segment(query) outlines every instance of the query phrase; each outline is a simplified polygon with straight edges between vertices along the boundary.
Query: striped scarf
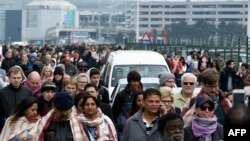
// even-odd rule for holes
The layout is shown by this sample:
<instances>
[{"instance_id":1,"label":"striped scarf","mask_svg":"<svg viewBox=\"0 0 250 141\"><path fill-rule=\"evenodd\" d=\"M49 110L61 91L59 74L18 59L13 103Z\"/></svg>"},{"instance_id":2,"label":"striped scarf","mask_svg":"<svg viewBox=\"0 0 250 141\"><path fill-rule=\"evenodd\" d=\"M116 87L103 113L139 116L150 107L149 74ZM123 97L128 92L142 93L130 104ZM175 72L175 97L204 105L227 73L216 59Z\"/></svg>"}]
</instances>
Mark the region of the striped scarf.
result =
<instances>
[{"instance_id":1,"label":"striped scarf","mask_svg":"<svg viewBox=\"0 0 250 141\"><path fill-rule=\"evenodd\" d=\"M217 121L217 117L215 115L211 118L202 118L195 115L193 116L192 125L192 130L195 137L204 137L204 138L209 135L210 135L216 131L218 125Z\"/></svg>"},{"instance_id":2,"label":"striped scarf","mask_svg":"<svg viewBox=\"0 0 250 141\"><path fill-rule=\"evenodd\" d=\"M70 123L70 125L72 132L74 140L75 141L89 141L89 140L84 131L82 127L82 125L76 116L74 112L71 112L70 119L69 117ZM54 114L54 110L52 109L47 115L42 118L41 122L38 127L37 134L37 141L43 141L44 139L44 131L47 129L51 122L53 118Z\"/></svg>"},{"instance_id":3,"label":"striped scarf","mask_svg":"<svg viewBox=\"0 0 250 141\"><path fill-rule=\"evenodd\" d=\"M25 116L21 117L16 121L13 123L11 123L12 116L11 116L7 119L1 134L0 137L0 141L7 141L11 140L17 136L21 138L24 138L26 135L28 131L30 133L28 134L34 135L38 126L40 119L36 120L37 121L30 122Z\"/></svg>"},{"instance_id":4,"label":"striped scarf","mask_svg":"<svg viewBox=\"0 0 250 141\"><path fill-rule=\"evenodd\" d=\"M117 141L117 135L114 124L113 123L110 119L110 118L105 115L102 113L100 113L98 117L94 120L92 121L90 120L84 115L83 114L78 116L78 117L81 121L87 128L92 137L97 138L98 141L101 140L108 140ZM92 132L92 135L90 130L94 130L92 129L96 128L94 135Z\"/></svg>"}]
</instances>

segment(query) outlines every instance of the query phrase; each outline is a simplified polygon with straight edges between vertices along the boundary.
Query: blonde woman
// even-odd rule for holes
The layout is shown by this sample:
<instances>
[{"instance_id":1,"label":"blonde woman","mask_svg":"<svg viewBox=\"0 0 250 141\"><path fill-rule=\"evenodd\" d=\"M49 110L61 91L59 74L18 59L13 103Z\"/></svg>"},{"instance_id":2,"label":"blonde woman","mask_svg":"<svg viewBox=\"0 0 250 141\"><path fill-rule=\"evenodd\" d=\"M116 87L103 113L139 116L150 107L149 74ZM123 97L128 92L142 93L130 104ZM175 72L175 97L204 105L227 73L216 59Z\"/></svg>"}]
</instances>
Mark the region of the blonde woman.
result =
<instances>
[{"instance_id":1,"label":"blonde woman","mask_svg":"<svg viewBox=\"0 0 250 141\"><path fill-rule=\"evenodd\" d=\"M172 107L174 106L172 105L174 100L172 91L170 90L172 89L166 86L165 87L161 87L160 89L161 97L161 101L166 108L167 112L168 111L167 113L171 113L171 112L175 113L180 114L181 112L180 108L176 107Z\"/></svg>"},{"instance_id":2,"label":"blonde woman","mask_svg":"<svg viewBox=\"0 0 250 141\"><path fill-rule=\"evenodd\" d=\"M50 66L45 66L42 70L41 74L41 78L42 82L48 81L52 81L53 79L53 74L52 70Z\"/></svg>"}]
</instances>

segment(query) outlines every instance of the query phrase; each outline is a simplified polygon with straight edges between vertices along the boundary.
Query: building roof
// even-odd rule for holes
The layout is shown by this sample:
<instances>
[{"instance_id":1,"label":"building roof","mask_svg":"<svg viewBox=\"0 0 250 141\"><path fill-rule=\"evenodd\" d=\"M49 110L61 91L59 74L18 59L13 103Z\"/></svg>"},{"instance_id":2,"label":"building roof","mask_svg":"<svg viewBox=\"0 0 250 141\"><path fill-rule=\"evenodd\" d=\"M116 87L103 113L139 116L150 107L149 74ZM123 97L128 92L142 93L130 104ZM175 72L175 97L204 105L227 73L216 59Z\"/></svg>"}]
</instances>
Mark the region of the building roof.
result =
<instances>
[{"instance_id":1,"label":"building roof","mask_svg":"<svg viewBox=\"0 0 250 141\"><path fill-rule=\"evenodd\" d=\"M63 10L73 10L77 9L75 5L71 4L71 3L64 0L33 0L33 1L27 4L26 7L28 9L45 9L43 10L47 9L47 10L51 9L56 10L54 9Z\"/></svg>"}]
</instances>

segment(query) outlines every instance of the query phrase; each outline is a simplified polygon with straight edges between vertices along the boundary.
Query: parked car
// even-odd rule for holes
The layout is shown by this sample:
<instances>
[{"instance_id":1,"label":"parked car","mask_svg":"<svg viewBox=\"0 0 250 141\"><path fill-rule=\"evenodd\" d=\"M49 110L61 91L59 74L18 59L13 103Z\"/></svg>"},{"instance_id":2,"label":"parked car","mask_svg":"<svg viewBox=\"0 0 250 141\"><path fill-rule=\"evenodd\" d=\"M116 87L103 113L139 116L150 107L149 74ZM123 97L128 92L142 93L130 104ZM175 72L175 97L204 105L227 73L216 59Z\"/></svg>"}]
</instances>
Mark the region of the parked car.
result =
<instances>
[{"instance_id":1,"label":"parked car","mask_svg":"<svg viewBox=\"0 0 250 141\"><path fill-rule=\"evenodd\" d=\"M114 89L111 95L110 96L110 105L112 106L114 102L115 98L117 94L118 93L124 89L128 83L127 84L127 79L125 78L121 79L120 79ZM144 78L141 78L141 81L143 86L143 90L145 90L149 88L157 88L159 85L159 78L154 78L150 77L146 78L142 77Z\"/></svg>"}]
</instances>

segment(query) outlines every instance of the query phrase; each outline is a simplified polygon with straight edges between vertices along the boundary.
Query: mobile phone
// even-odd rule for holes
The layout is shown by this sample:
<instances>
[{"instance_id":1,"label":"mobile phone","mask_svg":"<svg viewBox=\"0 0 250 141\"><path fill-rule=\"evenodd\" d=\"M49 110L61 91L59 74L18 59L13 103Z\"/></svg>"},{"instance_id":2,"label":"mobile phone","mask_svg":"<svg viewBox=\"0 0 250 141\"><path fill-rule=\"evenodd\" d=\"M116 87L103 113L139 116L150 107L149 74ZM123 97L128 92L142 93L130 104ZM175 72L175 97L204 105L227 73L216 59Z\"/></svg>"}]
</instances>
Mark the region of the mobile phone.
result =
<instances>
[{"instance_id":1,"label":"mobile phone","mask_svg":"<svg viewBox=\"0 0 250 141\"><path fill-rule=\"evenodd\" d=\"M245 102L245 94L243 89L234 89L233 92L233 104L235 105L240 104L244 104Z\"/></svg>"}]
</instances>

